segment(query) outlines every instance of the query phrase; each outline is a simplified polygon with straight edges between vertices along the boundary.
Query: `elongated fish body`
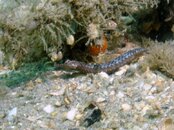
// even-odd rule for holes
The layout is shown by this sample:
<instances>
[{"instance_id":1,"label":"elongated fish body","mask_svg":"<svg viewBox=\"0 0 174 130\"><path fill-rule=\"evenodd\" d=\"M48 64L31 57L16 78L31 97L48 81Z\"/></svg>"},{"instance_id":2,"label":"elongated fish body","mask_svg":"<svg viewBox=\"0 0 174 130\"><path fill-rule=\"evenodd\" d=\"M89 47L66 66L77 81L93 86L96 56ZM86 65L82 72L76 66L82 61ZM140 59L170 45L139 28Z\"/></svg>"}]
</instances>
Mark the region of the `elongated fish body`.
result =
<instances>
[{"instance_id":1,"label":"elongated fish body","mask_svg":"<svg viewBox=\"0 0 174 130\"><path fill-rule=\"evenodd\" d=\"M107 63L99 64L86 64L86 63L73 60L68 60L63 64L56 64L56 67L63 67L63 68L78 70L85 73L92 73L105 72L109 74L114 72L118 70L118 69L126 64L129 64L130 63L135 59L141 56L142 55L144 55L142 54L148 50L144 48L136 48L132 50L131 50L116 58Z\"/></svg>"}]
</instances>

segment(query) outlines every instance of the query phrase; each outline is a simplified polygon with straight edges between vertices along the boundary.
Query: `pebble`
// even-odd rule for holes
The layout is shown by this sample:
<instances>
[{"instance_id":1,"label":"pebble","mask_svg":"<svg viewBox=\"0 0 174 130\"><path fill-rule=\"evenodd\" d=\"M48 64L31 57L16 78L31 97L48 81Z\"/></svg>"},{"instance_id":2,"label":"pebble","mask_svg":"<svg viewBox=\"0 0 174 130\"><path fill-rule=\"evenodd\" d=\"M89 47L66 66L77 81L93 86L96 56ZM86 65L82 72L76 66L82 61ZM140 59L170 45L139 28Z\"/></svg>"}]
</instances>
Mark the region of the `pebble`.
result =
<instances>
[{"instance_id":1,"label":"pebble","mask_svg":"<svg viewBox=\"0 0 174 130\"><path fill-rule=\"evenodd\" d=\"M156 79L157 75L148 69L144 74L145 78L147 78L149 80L154 81L152 80Z\"/></svg>"},{"instance_id":2,"label":"pebble","mask_svg":"<svg viewBox=\"0 0 174 130\"><path fill-rule=\"evenodd\" d=\"M135 126L131 129L134 130L141 130L143 129L138 126Z\"/></svg>"},{"instance_id":3,"label":"pebble","mask_svg":"<svg viewBox=\"0 0 174 130\"><path fill-rule=\"evenodd\" d=\"M128 65L124 65L126 66L121 67L119 71L115 72L116 77L117 76L120 76L124 74L127 70L129 66Z\"/></svg>"},{"instance_id":4,"label":"pebble","mask_svg":"<svg viewBox=\"0 0 174 130\"><path fill-rule=\"evenodd\" d=\"M134 103L134 105L135 109L139 111L143 109L145 106L146 105L144 101L140 101L142 102Z\"/></svg>"},{"instance_id":5,"label":"pebble","mask_svg":"<svg viewBox=\"0 0 174 130\"><path fill-rule=\"evenodd\" d=\"M7 116L7 120L11 122L13 122L17 114L17 107L15 107L9 111Z\"/></svg>"},{"instance_id":6,"label":"pebble","mask_svg":"<svg viewBox=\"0 0 174 130\"><path fill-rule=\"evenodd\" d=\"M77 112L77 109L75 108L71 108L71 110L67 112L66 118L69 120L73 121Z\"/></svg>"},{"instance_id":7,"label":"pebble","mask_svg":"<svg viewBox=\"0 0 174 130\"><path fill-rule=\"evenodd\" d=\"M6 115L4 112L0 112L0 119L4 118Z\"/></svg>"},{"instance_id":8,"label":"pebble","mask_svg":"<svg viewBox=\"0 0 174 130\"><path fill-rule=\"evenodd\" d=\"M122 104L121 106L123 110L124 111L128 111L132 109L132 106L126 103Z\"/></svg>"},{"instance_id":9,"label":"pebble","mask_svg":"<svg viewBox=\"0 0 174 130\"><path fill-rule=\"evenodd\" d=\"M37 83L42 83L42 79L40 78L38 78L34 81Z\"/></svg>"},{"instance_id":10,"label":"pebble","mask_svg":"<svg viewBox=\"0 0 174 130\"><path fill-rule=\"evenodd\" d=\"M154 96L150 95L152 96L147 96L145 97L146 101L148 101L150 103L154 103L156 100L155 96Z\"/></svg>"},{"instance_id":11,"label":"pebble","mask_svg":"<svg viewBox=\"0 0 174 130\"><path fill-rule=\"evenodd\" d=\"M105 72L102 72L98 73L99 76L105 79L109 79L110 78L108 74Z\"/></svg>"},{"instance_id":12,"label":"pebble","mask_svg":"<svg viewBox=\"0 0 174 130\"><path fill-rule=\"evenodd\" d=\"M106 99L102 97L98 97L100 98L97 98L96 102L99 103L106 101Z\"/></svg>"},{"instance_id":13,"label":"pebble","mask_svg":"<svg viewBox=\"0 0 174 130\"><path fill-rule=\"evenodd\" d=\"M112 90L109 95L112 96L113 96L117 93L116 92Z\"/></svg>"},{"instance_id":14,"label":"pebble","mask_svg":"<svg viewBox=\"0 0 174 130\"><path fill-rule=\"evenodd\" d=\"M152 85L146 83L146 84L143 85L143 89L146 91L150 90L152 87Z\"/></svg>"},{"instance_id":15,"label":"pebble","mask_svg":"<svg viewBox=\"0 0 174 130\"><path fill-rule=\"evenodd\" d=\"M156 87L152 87L150 91L150 93L154 94L158 92L158 91Z\"/></svg>"},{"instance_id":16,"label":"pebble","mask_svg":"<svg viewBox=\"0 0 174 130\"><path fill-rule=\"evenodd\" d=\"M149 105L146 105L141 111L142 116L143 115L146 115L150 109L151 111L152 109L153 108Z\"/></svg>"},{"instance_id":17,"label":"pebble","mask_svg":"<svg viewBox=\"0 0 174 130\"><path fill-rule=\"evenodd\" d=\"M80 120L83 116L83 114L78 114L74 117L78 120Z\"/></svg>"},{"instance_id":18,"label":"pebble","mask_svg":"<svg viewBox=\"0 0 174 130\"><path fill-rule=\"evenodd\" d=\"M62 105L60 101L56 101L55 105L56 107L60 107Z\"/></svg>"},{"instance_id":19,"label":"pebble","mask_svg":"<svg viewBox=\"0 0 174 130\"><path fill-rule=\"evenodd\" d=\"M120 92L117 93L119 94L115 95L119 98L123 98L124 97L124 93Z\"/></svg>"},{"instance_id":20,"label":"pebble","mask_svg":"<svg viewBox=\"0 0 174 130\"><path fill-rule=\"evenodd\" d=\"M63 87L59 90L53 91L49 93L50 95L55 96L59 96L64 94L65 92L65 87Z\"/></svg>"},{"instance_id":21,"label":"pebble","mask_svg":"<svg viewBox=\"0 0 174 130\"><path fill-rule=\"evenodd\" d=\"M54 107L53 106L49 104L49 105L46 106L42 109L47 113L52 113L54 111Z\"/></svg>"}]
</instances>

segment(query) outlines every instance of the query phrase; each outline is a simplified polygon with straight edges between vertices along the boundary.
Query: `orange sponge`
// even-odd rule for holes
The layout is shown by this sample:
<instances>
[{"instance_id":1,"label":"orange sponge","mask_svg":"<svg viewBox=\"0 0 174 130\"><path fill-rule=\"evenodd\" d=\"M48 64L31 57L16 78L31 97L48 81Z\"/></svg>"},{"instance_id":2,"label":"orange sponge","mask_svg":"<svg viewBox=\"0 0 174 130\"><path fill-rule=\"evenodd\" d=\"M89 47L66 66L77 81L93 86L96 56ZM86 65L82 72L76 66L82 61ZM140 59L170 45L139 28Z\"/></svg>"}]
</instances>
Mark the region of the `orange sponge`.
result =
<instances>
[{"instance_id":1,"label":"orange sponge","mask_svg":"<svg viewBox=\"0 0 174 130\"><path fill-rule=\"evenodd\" d=\"M97 56L98 54L103 53L107 50L108 46L108 43L106 37L103 35L102 39L99 41L103 42L99 45L89 45L88 49L90 54L93 56Z\"/></svg>"}]
</instances>

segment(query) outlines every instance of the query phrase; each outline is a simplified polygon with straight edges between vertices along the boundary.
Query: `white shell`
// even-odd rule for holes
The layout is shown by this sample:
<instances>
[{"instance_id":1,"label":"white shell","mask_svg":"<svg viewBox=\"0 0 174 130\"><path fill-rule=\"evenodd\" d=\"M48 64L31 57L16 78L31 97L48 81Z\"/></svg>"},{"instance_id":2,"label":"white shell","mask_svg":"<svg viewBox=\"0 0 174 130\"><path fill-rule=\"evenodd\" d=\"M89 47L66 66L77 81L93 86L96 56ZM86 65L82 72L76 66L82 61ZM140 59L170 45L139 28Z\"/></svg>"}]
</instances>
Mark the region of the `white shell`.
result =
<instances>
[{"instance_id":1,"label":"white shell","mask_svg":"<svg viewBox=\"0 0 174 130\"><path fill-rule=\"evenodd\" d=\"M75 41L74 43L75 40L73 35L69 35L67 38L67 44L72 46L73 44L74 46Z\"/></svg>"},{"instance_id":2,"label":"white shell","mask_svg":"<svg viewBox=\"0 0 174 130\"><path fill-rule=\"evenodd\" d=\"M63 55L61 51L57 52L59 53L53 52L51 54L51 59L53 62L61 60L63 57Z\"/></svg>"}]
</instances>

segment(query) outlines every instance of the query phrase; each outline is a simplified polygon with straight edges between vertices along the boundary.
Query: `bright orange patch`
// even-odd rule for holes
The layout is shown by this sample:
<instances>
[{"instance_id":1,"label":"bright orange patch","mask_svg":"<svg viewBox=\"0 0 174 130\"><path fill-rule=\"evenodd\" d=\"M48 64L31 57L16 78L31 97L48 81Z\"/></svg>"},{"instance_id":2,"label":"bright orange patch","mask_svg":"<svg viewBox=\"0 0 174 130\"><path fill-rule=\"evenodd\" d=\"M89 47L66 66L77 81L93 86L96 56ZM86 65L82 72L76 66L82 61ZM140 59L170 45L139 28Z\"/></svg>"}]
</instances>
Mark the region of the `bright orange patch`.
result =
<instances>
[{"instance_id":1,"label":"bright orange patch","mask_svg":"<svg viewBox=\"0 0 174 130\"><path fill-rule=\"evenodd\" d=\"M103 34L103 39L100 41L104 42L100 45L89 45L88 49L90 54L93 56L96 56L100 53L104 53L108 47L108 43L106 38Z\"/></svg>"}]
</instances>

